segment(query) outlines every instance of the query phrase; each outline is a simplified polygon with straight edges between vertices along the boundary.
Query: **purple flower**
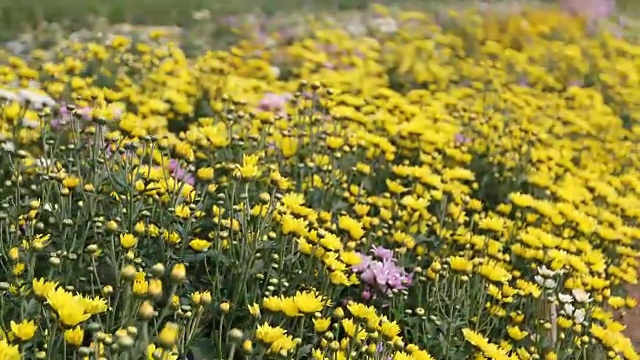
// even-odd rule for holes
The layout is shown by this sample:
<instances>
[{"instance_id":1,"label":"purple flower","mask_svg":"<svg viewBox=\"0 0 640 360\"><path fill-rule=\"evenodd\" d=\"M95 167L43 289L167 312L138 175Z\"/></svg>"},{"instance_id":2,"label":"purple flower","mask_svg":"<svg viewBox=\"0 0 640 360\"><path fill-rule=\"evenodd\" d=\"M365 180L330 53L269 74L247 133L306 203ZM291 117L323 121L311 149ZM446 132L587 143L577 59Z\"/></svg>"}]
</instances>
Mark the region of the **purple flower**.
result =
<instances>
[{"instance_id":1,"label":"purple flower","mask_svg":"<svg viewBox=\"0 0 640 360\"><path fill-rule=\"evenodd\" d=\"M352 267L352 270L359 273L363 272L368 268L370 264L373 260L371 256L363 255L364 254L359 254L361 258L361 263Z\"/></svg>"},{"instance_id":2,"label":"purple flower","mask_svg":"<svg viewBox=\"0 0 640 360\"><path fill-rule=\"evenodd\" d=\"M371 256L360 254L362 262L351 269L360 275L360 280L369 287L365 290L374 290L383 294L388 294L391 292L405 289L412 284L412 275L407 273L403 267L397 265L392 251L381 247L376 247L371 251L374 253L375 259ZM362 295L370 295L365 291Z\"/></svg>"},{"instance_id":3,"label":"purple flower","mask_svg":"<svg viewBox=\"0 0 640 360\"><path fill-rule=\"evenodd\" d=\"M50 124L53 129L58 129L62 127L71 122L73 114L64 104L60 108L60 116L52 120ZM82 120L89 120L90 118L92 109L89 107L82 107L75 110L75 113L79 115Z\"/></svg>"},{"instance_id":4,"label":"purple flower","mask_svg":"<svg viewBox=\"0 0 640 360\"><path fill-rule=\"evenodd\" d=\"M329 62L324 62L322 65L323 67L327 69L334 70L336 69L336 67L333 63Z\"/></svg>"},{"instance_id":5,"label":"purple flower","mask_svg":"<svg viewBox=\"0 0 640 360\"><path fill-rule=\"evenodd\" d=\"M284 94L277 94L269 92L270 93L266 93L259 103L258 108L263 111L269 111L283 115L286 115L285 108L287 102L292 98L291 94L286 93Z\"/></svg>"},{"instance_id":6,"label":"purple flower","mask_svg":"<svg viewBox=\"0 0 640 360\"><path fill-rule=\"evenodd\" d=\"M195 183L195 177L180 165L178 161L174 159L171 159L168 167L172 177L176 179L192 185Z\"/></svg>"},{"instance_id":7,"label":"purple flower","mask_svg":"<svg viewBox=\"0 0 640 360\"><path fill-rule=\"evenodd\" d=\"M597 21L611 16L615 9L615 0L560 0L560 4L564 10L574 15L580 16L589 21Z\"/></svg>"},{"instance_id":8,"label":"purple flower","mask_svg":"<svg viewBox=\"0 0 640 360\"><path fill-rule=\"evenodd\" d=\"M575 80L570 80L567 85L567 87L583 87L584 84L582 80L581 80L573 79Z\"/></svg>"},{"instance_id":9,"label":"purple flower","mask_svg":"<svg viewBox=\"0 0 640 360\"><path fill-rule=\"evenodd\" d=\"M461 133L457 133L454 138L456 145L465 145L471 143L472 139L467 137Z\"/></svg>"},{"instance_id":10,"label":"purple flower","mask_svg":"<svg viewBox=\"0 0 640 360\"><path fill-rule=\"evenodd\" d=\"M371 292L369 287L365 288L361 294L362 299L365 301L366 301L372 298L373 294Z\"/></svg>"},{"instance_id":11,"label":"purple flower","mask_svg":"<svg viewBox=\"0 0 640 360\"><path fill-rule=\"evenodd\" d=\"M380 260L391 260L395 261L395 259L393 259L393 251L389 249L387 249L381 246L379 247L374 245L371 251L374 257L378 258Z\"/></svg>"},{"instance_id":12,"label":"purple flower","mask_svg":"<svg viewBox=\"0 0 640 360\"><path fill-rule=\"evenodd\" d=\"M517 83L518 86L525 87L530 87L530 86L529 82L526 76L521 76L516 83Z\"/></svg>"},{"instance_id":13,"label":"purple flower","mask_svg":"<svg viewBox=\"0 0 640 360\"><path fill-rule=\"evenodd\" d=\"M228 27L236 27L240 25L240 22L236 17L232 16L226 16L221 19L222 24Z\"/></svg>"}]
</instances>

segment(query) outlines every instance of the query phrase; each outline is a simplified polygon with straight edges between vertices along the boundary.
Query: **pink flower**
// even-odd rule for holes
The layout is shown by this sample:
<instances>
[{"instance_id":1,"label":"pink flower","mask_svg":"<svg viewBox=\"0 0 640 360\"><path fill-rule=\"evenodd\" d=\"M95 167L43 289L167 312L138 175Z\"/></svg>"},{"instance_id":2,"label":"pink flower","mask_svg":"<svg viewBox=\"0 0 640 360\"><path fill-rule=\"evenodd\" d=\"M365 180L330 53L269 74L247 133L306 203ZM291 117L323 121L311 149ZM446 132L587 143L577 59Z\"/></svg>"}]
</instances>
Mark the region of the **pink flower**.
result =
<instances>
[{"instance_id":1,"label":"pink flower","mask_svg":"<svg viewBox=\"0 0 640 360\"><path fill-rule=\"evenodd\" d=\"M264 96L260 102L258 106L259 109L265 111L270 111L282 115L286 115L285 108L288 101L292 98L291 94L286 93L284 94L277 94L268 92Z\"/></svg>"},{"instance_id":2,"label":"pink flower","mask_svg":"<svg viewBox=\"0 0 640 360\"><path fill-rule=\"evenodd\" d=\"M372 251L373 256L381 260L392 260L396 261L393 258L393 251L385 248L381 246L379 247L374 245L372 248L371 253Z\"/></svg>"},{"instance_id":3,"label":"pink flower","mask_svg":"<svg viewBox=\"0 0 640 360\"><path fill-rule=\"evenodd\" d=\"M371 250L374 255L375 259L371 256L360 254L362 262L351 269L360 275L360 280L368 286L368 287L362 295L370 298L369 290L375 290L380 293L385 294L405 289L412 284L412 275L407 273L403 267L397 265L392 251L382 247L375 247Z\"/></svg>"},{"instance_id":4,"label":"pink flower","mask_svg":"<svg viewBox=\"0 0 640 360\"><path fill-rule=\"evenodd\" d=\"M184 182L191 185L195 184L195 177L185 169L181 167L178 161L174 159L171 159L168 167L172 177L176 179Z\"/></svg>"},{"instance_id":5,"label":"pink flower","mask_svg":"<svg viewBox=\"0 0 640 360\"><path fill-rule=\"evenodd\" d=\"M615 0L560 0L560 4L564 10L572 14L584 17L586 20L595 21L609 17L610 17L615 10Z\"/></svg>"},{"instance_id":6,"label":"pink flower","mask_svg":"<svg viewBox=\"0 0 640 360\"><path fill-rule=\"evenodd\" d=\"M472 142L472 139L467 137L461 133L457 133L454 138L456 145L464 145L468 144Z\"/></svg>"},{"instance_id":7,"label":"pink flower","mask_svg":"<svg viewBox=\"0 0 640 360\"><path fill-rule=\"evenodd\" d=\"M352 270L356 272L364 272L369 266L373 260L371 256L363 255L364 254L359 254L361 258L361 263L352 267Z\"/></svg>"},{"instance_id":8,"label":"pink flower","mask_svg":"<svg viewBox=\"0 0 640 360\"><path fill-rule=\"evenodd\" d=\"M362 299L366 301L372 298L373 295L372 294L369 288L365 288L361 294Z\"/></svg>"},{"instance_id":9,"label":"pink flower","mask_svg":"<svg viewBox=\"0 0 640 360\"><path fill-rule=\"evenodd\" d=\"M86 121L91 119L92 107L83 107L75 109L73 113L63 104L60 108L60 116L51 120L50 124L53 129L58 129L66 125L71 122L74 112L81 119ZM118 116L120 114L115 114Z\"/></svg>"}]
</instances>

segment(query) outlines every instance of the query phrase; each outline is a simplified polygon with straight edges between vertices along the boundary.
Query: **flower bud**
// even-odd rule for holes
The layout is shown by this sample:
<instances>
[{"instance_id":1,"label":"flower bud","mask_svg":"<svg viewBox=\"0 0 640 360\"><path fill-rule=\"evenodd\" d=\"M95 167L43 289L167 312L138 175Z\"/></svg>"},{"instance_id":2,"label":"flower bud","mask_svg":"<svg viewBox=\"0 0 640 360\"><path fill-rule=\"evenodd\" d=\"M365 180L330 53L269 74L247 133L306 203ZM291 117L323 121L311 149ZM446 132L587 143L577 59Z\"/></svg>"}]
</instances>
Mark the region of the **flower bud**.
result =
<instances>
[{"instance_id":1,"label":"flower bud","mask_svg":"<svg viewBox=\"0 0 640 360\"><path fill-rule=\"evenodd\" d=\"M203 305L210 305L212 301L212 296L210 292L208 291L206 291L201 294L201 301Z\"/></svg>"},{"instance_id":2,"label":"flower bud","mask_svg":"<svg viewBox=\"0 0 640 360\"><path fill-rule=\"evenodd\" d=\"M224 313L228 313L230 310L230 304L227 302L222 302L220 305L220 310Z\"/></svg>"},{"instance_id":3,"label":"flower bud","mask_svg":"<svg viewBox=\"0 0 640 360\"><path fill-rule=\"evenodd\" d=\"M178 338L180 329L177 323L169 322L163 327L158 336L158 341L160 345L166 349L172 347L176 342Z\"/></svg>"},{"instance_id":4,"label":"flower bud","mask_svg":"<svg viewBox=\"0 0 640 360\"><path fill-rule=\"evenodd\" d=\"M122 277L127 280L134 280L137 273L137 272L134 266L130 265L126 265L122 270L121 273Z\"/></svg>"},{"instance_id":5,"label":"flower bud","mask_svg":"<svg viewBox=\"0 0 640 360\"><path fill-rule=\"evenodd\" d=\"M137 328L134 326L130 326L126 328L126 330L127 334L133 337L136 337L138 334L138 328Z\"/></svg>"},{"instance_id":6,"label":"flower bud","mask_svg":"<svg viewBox=\"0 0 640 360\"><path fill-rule=\"evenodd\" d=\"M138 311L138 315L141 319L146 321L151 319L156 316L156 312L153 306L150 301L146 301L141 304L141 305Z\"/></svg>"},{"instance_id":7,"label":"flower bud","mask_svg":"<svg viewBox=\"0 0 640 360\"><path fill-rule=\"evenodd\" d=\"M82 356L87 357L92 353L93 349L89 347L83 346L77 349L78 354ZM45 355L46 357L46 354Z\"/></svg>"},{"instance_id":8,"label":"flower bud","mask_svg":"<svg viewBox=\"0 0 640 360\"><path fill-rule=\"evenodd\" d=\"M117 339L117 345L118 345L120 349L127 349L131 348L134 344L134 340L131 336L127 335L123 336L122 336Z\"/></svg>"},{"instance_id":9,"label":"flower bud","mask_svg":"<svg viewBox=\"0 0 640 360\"><path fill-rule=\"evenodd\" d=\"M243 351L248 354L252 353L253 351L253 345L251 341L252 340L245 340L243 343Z\"/></svg>"},{"instance_id":10,"label":"flower bud","mask_svg":"<svg viewBox=\"0 0 640 360\"><path fill-rule=\"evenodd\" d=\"M333 313L334 318L338 319L339 320L343 318L344 318L345 314L343 309L338 307L338 308L335 309Z\"/></svg>"},{"instance_id":11,"label":"flower bud","mask_svg":"<svg viewBox=\"0 0 640 360\"><path fill-rule=\"evenodd\" d=\"M99 247L95 244L91 244L86 247L86 251L90 254L95 254L97 251L98 253Z\"/></svg>"},{"instance_id":12,"label":"flower bud","mask_svg":"<svg viewBox=\"0 0 640 360\"><path fill-rule=\"evenodd\" d=\"M92 323L87 324L85 328L88 331L93 333L98 331L103 327L99 324L101 323L94 322L90 322Z\"/></svg>"},{"instance_id":13,"label":"flower bud","mask_svg":"<svg viewBox=\"0 0 640 360\"><path fill-rule=\"evenodd\" d=\"M228 334L230 340L234 341L235 342L239 342L244 338L244 334L240 329L234 328L235 329L231 329Z\"/></svg>"},{"instance_id":14,"label":"flower bud","mask_svg":"<svg viewBox=\"0 0 640 360\"><path fill-rule=\"evenodd\" d=\"M158 264L153 265L150 270L151 274L157 277L162 277L160 276L164 275L165 270L165 266L161 263L156 263Z\"/></svg>"},{"instance_id":15,"label":"flower bud","mask_svg":"<svg viewBox=\"0 0 640 360\"><path fill-rule=\"evenodd\" d=\"M186 279L186 268L184 264L177 264L172 268L170 276L171 280L175 282L180 284L184 282Z\"/></svg>"}]
</instances>

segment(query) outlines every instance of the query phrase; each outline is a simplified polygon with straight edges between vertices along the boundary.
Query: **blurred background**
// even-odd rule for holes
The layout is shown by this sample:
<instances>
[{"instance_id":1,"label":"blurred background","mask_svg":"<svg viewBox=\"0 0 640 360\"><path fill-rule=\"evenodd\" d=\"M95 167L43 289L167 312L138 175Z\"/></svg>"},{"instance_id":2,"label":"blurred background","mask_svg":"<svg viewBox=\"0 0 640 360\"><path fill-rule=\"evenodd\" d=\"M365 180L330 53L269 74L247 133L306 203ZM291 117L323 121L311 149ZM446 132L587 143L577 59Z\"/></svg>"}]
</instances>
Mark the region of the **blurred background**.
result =
<instances>
[{"instance_id":1,"label":"blurred background","mask_svg":"<svg viewBox=\"0 0 640 360\"><path fill-rule=\"evenodd\" d=\"M453 6L458 4L480 2L473 0L261 0L83 0L0 0L0 40L8 40L20 33L31 31L44 23L55 23L71 31L89 26L100 18L112 24L119 23L127 23L145 25L171 25L186 27L192 22L194 13L206 10L211 18L240 14L257 13L269 16L280 13L339 11L362 10L375 3L408 7ZM554 3L565 2L576 4L581 7L593 7L600 3L614 0L546 0L534 1L512 0L486 0L482 3L500 3L504 2L530 4L534 2ZM617 0L617 6L623 14L640 13L640 0Z\"/></svg>"}]
</instances>

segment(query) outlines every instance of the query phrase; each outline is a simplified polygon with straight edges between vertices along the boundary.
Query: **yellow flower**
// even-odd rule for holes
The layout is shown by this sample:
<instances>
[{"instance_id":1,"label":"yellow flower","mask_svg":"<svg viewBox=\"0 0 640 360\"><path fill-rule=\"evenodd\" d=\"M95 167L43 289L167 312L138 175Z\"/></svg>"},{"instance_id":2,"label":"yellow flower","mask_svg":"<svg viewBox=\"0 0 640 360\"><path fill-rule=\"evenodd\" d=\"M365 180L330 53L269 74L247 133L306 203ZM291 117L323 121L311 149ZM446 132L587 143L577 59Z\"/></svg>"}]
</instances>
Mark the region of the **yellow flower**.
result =
<instances>
[{"instance_id":1,"label":"yellow flower","mask_svg":"<svg viewBox=\"0 0 640 360\"><path fill-rule=\"evenodd\" d=\"M20 360L21 358L21 354L18 345L10 345L6 340L2 339L0 341L0 359L7 360Z\"/></svg>"},{"instance_id":2,"label":"yellow flower","mask_svg":"<svg viewBox=\"0 0 640 360\"><path fill-rule=\"evenodd\" d=\"M253 317L258 318L261 316L260 308L259 304L255 303L252 305L248 305L249 312Z\"/></svg>"},{"instance_id":3,"label":"yellow flower","mask_svg":"<svg viewBox=\"0 0 640 360\"><path fill-rule=\"evenodd\" d=\"M453 256L449 258L449 263L451 267L452 270L459 272L465 273L469 273L473 270L473 266L472 262L462 257L457 256Z\"/></svg>"},{"instance_id":4,"label":"yellow flower","mask_svg":"<svg viewBox=\"0 0 640 360\"><path fill-rule=\"evenodd\" d=\"M133 293L138 296L144 296L148 293L149 284L144 278L144 274L143 277L138 279L138 278L134 280L132 287Z\"/></svg>"},{"instance_id":5,"label":"yellow flower","mask_svg":"<svg viewBox=\"0 0 640 360\"><path fill-rule=\"evenodd\" d=\"M22 274L25 270L26 268L26 264L21 262L15 264L12 270L13 275L18 276Z\"/></svg>"},{"instance_id":6,"label":"yellow flower","mask_svg":"<svg viewBox=\"0 0 640 360\"><path fill-rule=\"evenodd\" d=\"M204 252L208 250L211 245L211 243L205 240L199 239L194 239L189 242L189 245L194 251L199 252Z\"/></svg>"},{"instance_id":7,"label":"yellow flower","mask_svg":"<svg viewBox=\"0 0 640 360\"><path fill-rule=\"evenodd\" d=\"M129 249L133 247L137 244L137 238L133 235L129 233L125 233L120 235L120 242L121 246L125 249Z\"/></svg>"},{"instance_id":8,"label":"yellow flower","mask_svg":"<svg viewBox=\"0 0 640 360\"><path fill-rule=\"evenodd\" d=\"M142 221L138 221L134 226L133 230L135 234L141 235L145 233L146 229L145 223Z\"/></svg>"},{"instance_id":9,"label":"yellow flower","mask_svg":"<svg viewBox=\"0 0 640 360\"><path fill-rule=\"evenodd\" d=\"M174 231L170 232L166 230L164 230L162 234L162 238L166 241L172 245L176 245L180 243L181 239L180 234Z\"/></svg>"},{"instance_id":10,"label":"yellow flower","mask_svg":"<svg viewBox=\"0 0 640 360\"><path fill-rule=\"evenodd\" d=\"M84 338L84 332L82 328L78 326L76 326L76 327L72 329L68 329L64 331L64 338L67 343L76 346L81 346Z\"/></svg>"},{"instance_id":11,"label":"yellow flower","mask_svg":"<svg viewBox=\"0 0 640 360\"><path fill-rule=\"evenodd\" d=\"M288 354L290 350L294 349L297 343L297 341L293 339L291 335L285 335L272 342L269 348L268 353L272 353L277 354L284 355Z\"/></svg>"},{"instance_id":12,"label":"yellow flower","mask_svg":"<svg viewBox=\"0 0 640 360\"><path fill-rule=\"evenodd\" d=\"M10 326L11 330L16 337L23 341L27 341L31 339L35 334L37 327L32 319L28 321L22 321L21 323L17 323L14 321L10 321Z\"/></svg>"},{"instance_id":13,"label":"yellow flower","mask_svg":"<svg viewBox=\"0 0 640 360\"><path fill-rule=\"evenodd\" d=\"M57 282L46 281L43 277L38 279L33 279L32 284L34 293L39 297L41 298L45 298L48 293L56 288L58 284Z\"/></svg>"},{"instance_id":14,"label":"yellow flower","mask_svg":"<svg viewBox=\"0 0 640 360\"><path fill-rule=\"evenodd\" d=\"M259 169L257 165L259 160L259 155L251 155L243 154L242 165L238 165L234 175L243 179L248 180L255 178L259 175Z\"/></svg>"},{"instance_id":15,"label":"yellow flower","mask_svg":"<svg viewBox=\"0 0 640 360\"><path fill-rule=\"evenodd\" d=\"M427 351L417 349L419 350L416 350L411 352L411 356L412 360L435 360Z\"/></svg>"},{"instance_id":16,"label":"yellow flower","mask_svg":"<svg viewBox=\"0 0 640 360\"><path fill-rule=\"evenodd\" d=\"M100 314L107 311L108 307L107 302L105 299L98 296L93 297L85 296L81 296L79 299L83 307L85 312L91 315Z\"/></svg>"},{"instance_id":17,"label":"yellow flower","mask_svg":"<svg viewBox=\"0 0 640 360\"><path fill-rule=\"evenodd\" d=\"M279 327L272 327L265 322L264 324L258 326L255 336L260 341L267 344L271 344L286 334L286 330Z\"/></svg>"},{"instance_id":18,"label":"yellow flower","mask_svg":"<svg viewBox=\"0 0 640 360\"><path fill-rule=\"evenodd\" d=\"M39 234L31 241L31 247L37 251L43 250L50 242L51 234L45 234L47 235Z\"/></svg>"},{"instance_id":19,"label":"yellow flower","mask_svg":"<svg viewBox=\"0 0 640 360\"><path fill-rule=\"evenodd\" d=\"M9 251L8 256L10 260L17 261L19 258L19 251L18 247L12 247Z\"/></svg>"},{"instance_id":20,"label":"yellow flower","mask_svg":"<svg viewBox=\"0 0 640 360\"><path fill-rule=\"evenodd\" d=\"M331 233L327 232L325 236L321 239L319 243L327 250L336 251L342 250L343 245L339 237Z\"/></svg>"},{"instance_id":21,"label":"yellow flower","mask_svg":"<svg viewBox=\"0 0 640 360\"><path fill-rule=\"evenodd\" d=\"M294 302L300 312L308 314L318 312L322 310L326 304L326 300L322 296L317 294L313 291L305 291L303 292L297 292L293 299Z\"/></svg>"},{"instance_id":22,"label":"yellow flower","mask_svg":"<svg viewBox=\"0 0 640 360\"><path fill-rule=\"evenodd\" d=\"M340 216L338 220L338 226L339 228L348 232L352 240L356 241L361 239L365 233L362 227L362 224L356 220L347 216Z\"/></svg>"},{"instance_id":23,"label":"yellow flower","mask_svg":"<svg viewBox=\"0 0 640 360\"><path fill-rule=\"evenodd\" d=\"M357 324L350 318L345 318L347 319L342 319L340 323L341 323L342 327L347 335L351 338L356 338L359 340L363 340L367 337L367 333L365 329Z\"/></svg>"},{"instance_id":24,"label":"yellow flower","mask_svg":"<svg viewBox=\"0 0 640 360\"><path fill-rule=\"evenodd\" d=\"M262 306L268 310L269 311L276 313L282 311L282 302L281 298L274 296L271 296L263 298L262 302Z\"/></svg>"},{"instance_id":25,"label":"yellow flower","mask_svg":"<svg viewBox=\"0 0 640 360\"><path fill-rule=\"evenodd\" d=\"M292 137L286 136L281 139L278 144L282 152L282 155L287 159L295 155L298 149L298 141L297 139Z\"/></svg>"},{"instance_id":26,"label":"yellow flower","mask_svg":"<svg viewBox=\"0 0 640 360\"><path fill-rule=\"evenodd\" d=\"M508 326L507 328L507 332L510 337L515 341L519 341L525 338L528 334L528 332L524 331L523 331L517 326Z\"/></svg>"},{"instance_id":27,"label":"yellow flower","mask_svg":"<svg viewBox=\"0 0 640 360\"><path fill-rule=\"evenodd\" d=\"M178 360L178 355L172 350L163 349L159 347L152 343L148 345L147 350L147 360Z\"/></svg>"},{"instance_id":28,"label":"yellow flower","mask_svg":"<svg viewBox=\"0 0 640 360\"><path fill-rule=\"evenodd\" d=\"M175 206L174 213L178 218L185 219L189 218L191 215L191 211L189 207L185 205L182 204Z\"/></svg>"},{"instance_id":29,"label":"yellow flower","mask_svg":"<svg viewBox=\"0 0 640 360\"><path fill-rule=\"evenodd\" d=\"M80 180L78 177L74 176L66 176L62 183L63 186L68 189L73 189L79 185L80 184Z\"/></svg>"},{"instance_id":30,"label":"yellow flower","mask_svg":"<svg viewBox=\"0 0 640 360\"><path fill-rule=\"evenodd\" d=\"M201 168L197 170L196 174L199 180L209 181L213 179L214 175L214 169L211 167L204 167L206 168Z\"/></svg>"},{"instance_id":31,"label":"yellow flower","mask_svg":"<svg viewBox=\"0 0 640 360\"><path fill-rule=\"evenodd\" d=\"M341 251L340 254L340 260L347 265L352 266L359 265L362 261L362 257L355 251Z\"/></svg>"},{"instance_id":32,"label":"yellow flower","mask_svg":"<svg viewBox=\"0 0 640 360\"><path fill-rule=\"evenodd\" d=\"M408 354L402 351L394 353L392 360L413 360L413 358Z\"/></svg>"},{"instance_id":33,"label":"yellow flower","mask_svg":"<svg viewBox=\"0 0 640 360\"><path fill-rule=\"evenodd\" d=\"M83 309L80 309L73 305L68 305L64 307L57 311L57 312L61 322L66 325L70 326L74 326L90 318L91 314L84 313Z\"/></svg>"},{"instance_id":34,"label":"yellow flower","mask_svg":"<svg viewBox=\"0 0 640 360\"><path fill-rule=\"evenodd\" d=\"M329 318L315 318L317 319L313 319L314 329L314 331L318 333L322 333L326 332L331 324L331 319Z\"/></svg>"},{"instance_id":35,"label":"yellow flower","mask_svg":"<svg viewBox=\"0 0 640 360\"><path fill-rule=\"evenodd\" d=\"M47 299L49 304L56 312L61 322L66 325L70 326L74 326L88 319L92 315L85 312L86 309L82 301L82 298L74 295L66 291L62 288L58 288L47 293Z\"/></svg>"},{"instance_id":36,"label":"yellow flower","mask_svg":"<svg viewBox=\"0 0 640 360\"><path fill-rule=\"evenodd\" d=\"M495 262L489 262L480 266L478 272L486 278L492 281L497 282L503 283L511 279L511 274L506 270L502 266Z\"/></svg>"},{"instance_id":37,"label":"yellow flower","mask_svg":"<svg viewBox=\"0 0 640 360\"><path fill-rule=\"evenodd\" d=\"M384 337L390 340L394 338L399 334L401 329L400 328L398 324L395 321L393 322L386 321L381 324L381 328L380 331Z\"/></svg>"},{"instance_id":38,"label":"yellow flower","mask_svg":"<svg viewBox=\"0 0 640 360\"><path fill-rule=\"evenodd\" d=\"M624 298L617 296L611 296L607 301L608 304L614 309L618 309L624 306L626 302Z\"/></svg>"},{"instance_id":39,"label":"yellow flower","mask_svg":"<svg viewBox=\"0 0 640 360\"><path fill-rule=\"evenodd\" d=\"M286 316L291 317L301 316L303 315L300 311L297 304L294 299L293 297L281 297L281 310Z\"/></svg>"}]
</instances>

